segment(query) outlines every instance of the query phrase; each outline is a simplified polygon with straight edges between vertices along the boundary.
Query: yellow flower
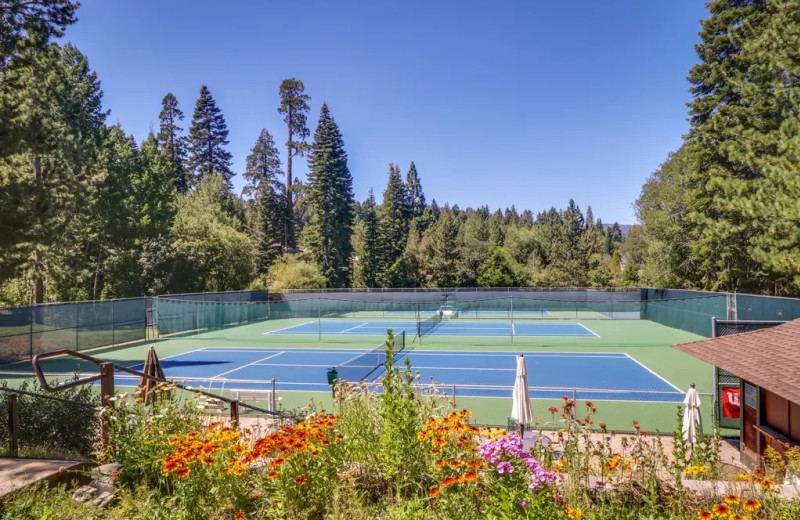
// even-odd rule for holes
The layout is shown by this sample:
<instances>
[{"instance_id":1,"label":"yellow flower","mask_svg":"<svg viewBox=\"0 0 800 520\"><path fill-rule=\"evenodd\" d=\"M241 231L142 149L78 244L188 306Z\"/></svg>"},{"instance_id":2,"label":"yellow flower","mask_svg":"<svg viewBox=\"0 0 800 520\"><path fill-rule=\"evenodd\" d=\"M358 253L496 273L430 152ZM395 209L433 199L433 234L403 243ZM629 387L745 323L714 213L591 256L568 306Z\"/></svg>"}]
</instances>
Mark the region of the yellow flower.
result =
<instances>
[{"instance_id":1,"label":"yellow flower","mask_svg":"<svg viewBox=\"0 0 800 520\"><path fill-rule=\"evenodd\" d=\"M750 499L752 500L748 500L743 503L743 508L747 511L751 511L749 512L755 511L761 507L761 504L759 500L755 499Z\"/></svg>"},{"instance_id":2,"label":"yellow flower","mask_svg":"<svg viewBox=\"0 0 800 520\"><path fill-rule=\"evenodd\" d=\"M703 510L698 512L697 515L700 520L708 520L713 518L713 514L712 512L707 510Z\"/></svg>"},{"instance_id":3,"label":"yellow flower","mask_svg":"<svg viewBox=\"0 0 800 520\"><path fill-rule=\"evenodd\" d=\"M724 499L724 501L728 504L738 504L740 503L740 499L738 495L734 494L730 495L727 495Z\"/></svg>"},{"instance_id":4,"label":"yellow flower","mask_svg":"<svg viewBox=\"0 0 800 520\"><path fill-rule=\"evenodd\" d=\"M730 508L727 504L721 503L719 504L715 504L713 507L713 512L718 516L722 517L727 516L730 512Z\"/></svg>"}]
</instances>

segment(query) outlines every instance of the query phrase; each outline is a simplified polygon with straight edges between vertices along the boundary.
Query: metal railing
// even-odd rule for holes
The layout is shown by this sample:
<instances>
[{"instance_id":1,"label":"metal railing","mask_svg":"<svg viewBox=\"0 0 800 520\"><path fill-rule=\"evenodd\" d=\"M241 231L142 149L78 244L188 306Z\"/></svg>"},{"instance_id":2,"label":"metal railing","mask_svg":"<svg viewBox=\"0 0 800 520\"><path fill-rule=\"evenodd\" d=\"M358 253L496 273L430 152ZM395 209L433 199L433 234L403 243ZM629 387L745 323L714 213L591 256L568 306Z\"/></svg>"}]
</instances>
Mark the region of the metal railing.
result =
<instances>
[{"instance_id":1,"label":"metal railing","mask_svg":"<svg viewBox=\"0 0 800 520\"><path fill-rule=\"evenodd\" d=\"M181 384L162 378L143 373L111 362L107 362L89 355L65 349L37 354L32 361L34 372L42 388L47 391L55 393L67 389L100 381L101 387L101 407L106 408L111 406L111 398L115 396L114 383L114 376L115 370L160 383L165 383L180 389L203 395L229 404L231 425L235 426L239 421L239 411L240 407L273 416L279 416L278 412L264 409L216 394ZM40 360L63 355L72 356L96 364L99 368L99 374L78 379L53 386L47 381L40 365ZM101 422L102 446L108 446L109 436L107 420L105 419Z\"/></svg>"}]
</instances>

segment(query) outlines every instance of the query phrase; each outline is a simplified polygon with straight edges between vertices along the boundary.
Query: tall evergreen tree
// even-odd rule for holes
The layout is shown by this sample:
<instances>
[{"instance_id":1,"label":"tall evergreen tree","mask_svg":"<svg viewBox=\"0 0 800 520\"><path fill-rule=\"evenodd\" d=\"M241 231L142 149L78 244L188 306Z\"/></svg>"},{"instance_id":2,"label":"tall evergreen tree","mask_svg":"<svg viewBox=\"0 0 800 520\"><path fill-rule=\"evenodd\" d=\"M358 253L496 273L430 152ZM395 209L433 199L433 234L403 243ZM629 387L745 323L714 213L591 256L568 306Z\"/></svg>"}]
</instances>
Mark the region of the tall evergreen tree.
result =
<instances>
[{"instance_id":1,"label":"tall evergreen tree","mask_svg":"<svg viewBox=\"0 0 800 520\"><path fill-rule=\"evenodd\" d=\"M42 46L46 45L50 39L63 37L66 26L77 22L76 11L80 4L70 0L0 0L0 76L7 69L8 60L17 55L18 46L21 40L35 35L35 41Z\"/></svg>"},{"instance_id":2,"label":"tall evergreen tree","mask_svg":"<svg viewBox=\"0 0 800 520\"><path fill-rule=\"evenodd\" d=\"M286 216L285 245L288 250L295 247L295 238L294 221L295 217L293 199L294 192L292 188L293 177L292 160L294 156L301 156L309 149L306 140L310 133L306 125L309 108L307 102L311 97L305 93L303 82L294 78L289 78L282 82L279 91L281 102L278 110L284 117L288 132L288 136L286 144L287 148L286 195Z\"/></svg>"},{"instance_id":3,"label":"tall evergreen tree","mask_svg":"<svg viewBox=\"0 0 800 520\"><path fill-rule=\"evenodd\" d=\"M102 108L102 93L96 74L91 71L87 59L71 43L62 47L52 44L42 49L39 42L28 39L17 45L17 55L11 62L0 83L0 109L9 132L2 136L4 155L0 168L0 208L4 217L0 220L0 244L4 244L0 266L16 275L23 275L33 282L33 302L44 302L45 281L52 274L69 270L74 272L85 269L86 265L60 264L58 255L79 248L93 215L85 210L94 206L98 182L97 159L103 138L106 113Z\"/></svg>"},{"instance_id":4,"label":"tall evergreen tree","mask_svg":"<svg viewBox=\"0 0 800 520\"><path fill-rule=\"evenodd\" d=\"M392 163L389 167L389 175L386 189L383 193L383 201L379 210L380 225L385 247L387 264L392 265L402 254L406 244L410 222L408 193L402 179L399 167Z\"/></svg>"},{"instance_id":5,"label":"tall evergreen tree","mask_svg":"<svg viewBox=\"0 0 800 520\"><path fill-rule=\"evenodd\" d=\"M327 104L323 104L310 153L309 162L309 174L307 194L311 218L304 230L303 236L306 247L311 256L318 264L331 287L347 287L351 277L349 261L352 254L351 238L354 220L352 178L347 165L347 158L342 137L335 120L330 114Z\"/></svg>"},{"instance_id":6,"label":"tall evergreen tree","mask_svg":"<svg viewBox=\"0 0 800 520\"><path fill-rule=\"evenodd\" d=\"M161 149L167 159L174 176L174 185L179 193L184 193L188 190L189 184L186 168L186 138L180 133L184 130L179 126L179 122L184 119L184 114L178 107L178 101L172 93L167 93L162 101L162 109L159 115L160 125L158 135L158 141Z\"/></svg>"},{"instance_id":7,"label":"tall evergreen tree","mask_svg":"<svg viewBox=\"0 0 800 520\"><path fill-rule=\"evenodd\" d=\"M203 85L196 103L188 140L188 149L189 155L187 163L188 169L192 172L195 184L199 183L204 177L211 175L219 175L223 180L226 187L230 190L233 173L230 168L232 155L224 148L230 143L227 139L228 131L225 120L207 86Z\"/></svg>"},{"instance_id":8,"label":"tall evergreen tree","mask_svg":"<svg viewBox=\"0 0 800 520\"><path fill-rule=\"evenodd\" d=\"M744 201L753 197L763 176L763 163L760 158L777 156L776 142L760 136L776 131L784 119L767 85L758 85L752 71L763 60L770 60L771 56L742 52L744 43L762 34L767 17L766 0L714 0L706 4L712 16L703 21L700 33L701 43L695 47L700 60L689 73L694 99L690 105L691 128L687 137L694 166L689 173L689 196L691 209L688 216L692 236L691 253L702 274L701 283L706 290L756 290L763 282L763 272L749 252L753 238L762 231L762 218L747 214ZM743 98L751 88L765 89L763 95L748 99Z\"/></svg>"},{"instance_id":9,"label":"tall evergreen tree","mask_svg":"<svg viewBox=\"0 0 800 520\"><path fill-rule=\"evenodd\" d=\"M259 256L259 272L264 272L272 264L279 254L281 246L284 241L284 220L285 216L284 189L278 178L282 174L278 152L272 136L266 129L262 129L247 159L244 176L248 183L245 188L244 194L251 197L254 208L258 215L258 233L257 248Z\"/></svg>"},{"instance_id":10,"label":"tall evergreen tree","mask_svg":"<svg viewBox=\"0 0 800 520\"><path fill-rule=\"evenodd\" d=\"M357 252L358 262L354 285L371 288L380 286L384 277L385 264L384 259L384 250L376 208L377 204L372 189L370 189L368 197L362 205L361 214L361 220L363 224L363 239Z\"/></svg>"},{"instance_id":11,"label":"tall evergreen tree","mask_svg":"<svg viewBox=\"0 0 800 520\"><path fill-rule=\"evenodd\" d=\"M426 206L425 198L421 184L421 180L419 176L414 162L412 161L406 176L406 181L405 186L407 194L408 210L411 219L418 218L422 216Z\"/></svg>"}]
</instances>

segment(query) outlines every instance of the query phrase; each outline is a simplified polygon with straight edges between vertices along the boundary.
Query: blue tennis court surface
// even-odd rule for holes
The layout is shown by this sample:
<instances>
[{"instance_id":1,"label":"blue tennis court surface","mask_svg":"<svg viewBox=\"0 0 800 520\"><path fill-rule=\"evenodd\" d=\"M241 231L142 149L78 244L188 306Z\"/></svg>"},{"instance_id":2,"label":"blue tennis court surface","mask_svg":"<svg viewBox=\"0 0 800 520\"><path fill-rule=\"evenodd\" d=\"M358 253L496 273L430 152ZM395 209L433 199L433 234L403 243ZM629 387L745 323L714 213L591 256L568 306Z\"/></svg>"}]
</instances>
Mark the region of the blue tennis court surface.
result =
<instances>
[{"instance_id":1,"label":"blue tennis court surface","mask_svg":"<svg viewBox=\"0 0 800 520\"><path fill-rule=\"evenodd\" d=\"M570 322L538 322L468 321L458 319L454 320L442 320L427 334L441 336L506 336L549 337L597 337L597 335L580 323ZM296 335L339 334L362 335L385 335L388 328L392 328L396 334L404 330L409 337L417 332L417 321L402 321L312 320L295 326L266 332L263 334Z\"/></svg>"},{"instance_id":2,"label":"blue tennis court surface","mask_svg":"<svg viewBox=\"0 0 800 520\"><path fill-rule=\"evenodd\" d=\"M244 389L268 389L271 379L275 378L277 391L329 391L326 378L327 369L354 360L368 351L362 350L296 349L291 350L208 347L166 358L161 361L166 376L179 382L219 390ZM575 397L579 399L624 401L679 402L684 398L680 390L634 359L624 353L584 353L533 352L525 354L532 398L559 398L566 394L572 397L573 389L577 389ZM413 369L420 372L420 382L426 384L433 379L448 391L456 384L458 396L493 397L510 397L515 377L515 353L463 351L436 351L408 350L401 354L410 359ZM139 380L119 373L116 384L123 386L134 386ZM377 379L383 371L377 369L370 378ZM141 370L140 364L131 368Z\"/></svg>"}]
</instances>

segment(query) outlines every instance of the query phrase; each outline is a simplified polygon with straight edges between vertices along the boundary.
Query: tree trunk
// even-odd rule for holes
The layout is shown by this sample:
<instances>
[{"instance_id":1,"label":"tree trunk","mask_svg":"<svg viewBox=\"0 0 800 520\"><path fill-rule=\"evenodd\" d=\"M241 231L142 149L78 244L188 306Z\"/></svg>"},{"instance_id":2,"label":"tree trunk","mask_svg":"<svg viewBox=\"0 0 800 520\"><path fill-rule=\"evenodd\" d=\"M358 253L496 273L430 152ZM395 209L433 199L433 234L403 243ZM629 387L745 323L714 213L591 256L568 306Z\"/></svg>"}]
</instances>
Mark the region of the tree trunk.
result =
<instances>
[{"instance_id":1,"label":"tree trunk","mask_svg":"<svg viewBox=\"0 0 800 520\"><path fill-rule=\"evenodd\" d=\"M287 214L285 232L285 250L287 251L295 248L294 233L294 220L292 194L292 145L287 143L287 167L286 190L286 198ZM292 128L290 123L288 137L289 143L292 143ZM290 121L291 119L291 108L290 110Z\"/></svg>"}]
</instances>

